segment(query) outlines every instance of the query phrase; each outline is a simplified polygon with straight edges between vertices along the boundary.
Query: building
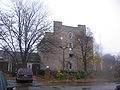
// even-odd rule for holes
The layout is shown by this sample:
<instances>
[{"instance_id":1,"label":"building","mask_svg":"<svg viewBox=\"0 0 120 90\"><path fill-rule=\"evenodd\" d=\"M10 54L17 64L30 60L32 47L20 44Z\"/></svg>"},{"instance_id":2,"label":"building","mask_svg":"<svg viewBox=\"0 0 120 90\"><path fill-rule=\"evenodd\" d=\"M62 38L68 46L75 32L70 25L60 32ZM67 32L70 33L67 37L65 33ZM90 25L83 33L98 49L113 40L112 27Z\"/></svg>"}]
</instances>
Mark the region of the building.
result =
<instances>
[{"instance_id":1,"label":"building","mask_svg":"<svg viewBox=\"0 0 120 90\"><path fill-rule=\"evenodd\" d=\"M16 52L16 54L18 58L18 62L17 66L13 59L11 55L7 52L2 50L0 50L0 71L8 71L13 72L17 71L18 68L22 67L20 53L18 52ZM39 71L40 69L40 59L37 53L30 53L29 61L27 63L27 67L32 69L34 74L36 74L38 69Z\"/></svg>"},{"instance_id":2,"label":"building","mask_svg":"<svg viewBox=\"0 0 120 90\"><path fill-rule=\"evenodd\" d=\"M50 67L50 69L54 71L57 70L61 70L74 71L78 71L84 68L84 63L82 58L82 54L80 44L79 38L80 36L87 37L89 39L89 43L92 47L91 52L92 50L91 55L94 55L92 54L93 52L93 38L86 35L86 26L84 25L78 25L78 27L75 27L62 25L62 22L54 21L53 32L46 32L46 33L44 37L38 45L38 53L41 59L41 66L40 68L44 70L47 68L45 67ZM91 66L93 65L87 64L87 68L90 69L89 67L93 67ZM88 61L90 61L89 59Z\"/></svg>"},{"instance_id":3,"label":"building","mask_svg":"<svg viewBox=\"0 0 120 90\"><path fill-rule=\"evenodd\" d=\"M8 71L8 62L5 58L5 52L1 50L0 51L0 71Z\"/></svg>"},{"instance_id":4,"label":"building","mask_svg":"<svg viewBox=\"0 0 120 90\"><path fill-rule=\"evenodd\" d=\"M1 58L0 56L0 71L7 71L8 69L8 62L3 60L2 56Z\"/></svg>"}]
</instances>

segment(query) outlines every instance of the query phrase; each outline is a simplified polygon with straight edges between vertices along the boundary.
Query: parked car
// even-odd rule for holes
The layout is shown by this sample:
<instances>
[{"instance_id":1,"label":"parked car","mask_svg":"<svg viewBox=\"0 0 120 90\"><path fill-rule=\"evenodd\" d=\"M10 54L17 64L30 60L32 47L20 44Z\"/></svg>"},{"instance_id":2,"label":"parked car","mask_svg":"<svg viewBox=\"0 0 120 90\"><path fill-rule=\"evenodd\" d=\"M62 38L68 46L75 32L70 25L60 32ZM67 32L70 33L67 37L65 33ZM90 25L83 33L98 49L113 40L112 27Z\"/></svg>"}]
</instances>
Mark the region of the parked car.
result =
<instances>
[{"instance_id":1,"label":"parked car","mask_svg":"<svg viewBox=\"0 0 120 90\"><path fill-rule=\"evenodd\" d=\"M27 81L31 83L33 82L33 73L31 69L27 68L22 68L18 69L18 70L16 74L16 82L20 82L23 81L23 82Z\"/></svg>"},{"instance_id":2,"label":"parked car","mask_svg":"<svg viewBox=\"0 0 120 90\"><path fill-rule=\"evenodd\" d=\"M15 90L15 87L11 86L8 82L3 72L1 70L0 72L0 90Z\"/></svg>"}]
</instances>

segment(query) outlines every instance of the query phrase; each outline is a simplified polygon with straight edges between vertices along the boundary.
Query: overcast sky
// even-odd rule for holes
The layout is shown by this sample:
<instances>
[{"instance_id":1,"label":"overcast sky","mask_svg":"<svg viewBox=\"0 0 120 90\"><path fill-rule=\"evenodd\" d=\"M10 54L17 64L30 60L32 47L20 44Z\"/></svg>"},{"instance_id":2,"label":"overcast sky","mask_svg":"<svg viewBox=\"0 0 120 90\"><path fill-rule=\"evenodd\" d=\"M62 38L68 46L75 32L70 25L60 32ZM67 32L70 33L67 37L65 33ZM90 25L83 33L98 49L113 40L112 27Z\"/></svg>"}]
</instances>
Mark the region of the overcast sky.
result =
<instances>
[{"instance_id":1,"label":"overcast sky","mask_svg":"<svg viewBox=\"0 0 120 90\"><path fill-rule=\"evenodd\" d=\"M62 21L64 25L73 26L77 27L78 23L79 24L85 25L90 28L93 33L97 43L100 44L100 41L103 48L103 53L110 53L115 54L120 53L120 0L42 0L46 5L49 9L51 14L51 20L54 21ZM6 4L8 0L0 0L1 1L5 4ZM3 7L1 3L0 7Z\"/></svg>"},{"instance_id":2,"label":"overcast sky","mask_svg":"<svg viewBox=\"0 0 120 90\"><path fill-rule=\"evenodd\" d=\"M76 26L76 28L78 24L86 25L87 26L91 29L93 33L97 43L100 44L100 42L101 42L103 49L103 53L110 53L115 54L120 52L120 0L46 0L45 2L48 7L50 8L52 15L52 20L58 21L62 21L64 25L72 26Z\"/></svg>"}]
</instances>

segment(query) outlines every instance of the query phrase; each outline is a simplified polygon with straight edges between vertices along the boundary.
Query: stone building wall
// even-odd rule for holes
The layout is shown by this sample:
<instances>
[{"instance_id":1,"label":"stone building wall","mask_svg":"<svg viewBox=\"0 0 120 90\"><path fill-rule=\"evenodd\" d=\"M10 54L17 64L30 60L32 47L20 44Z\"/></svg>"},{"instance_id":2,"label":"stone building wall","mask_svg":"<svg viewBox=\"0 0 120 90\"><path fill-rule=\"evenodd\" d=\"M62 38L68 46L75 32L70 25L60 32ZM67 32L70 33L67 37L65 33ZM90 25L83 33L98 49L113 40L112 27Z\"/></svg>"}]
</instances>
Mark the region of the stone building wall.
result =
<instances>
[{"instance_id":1,"label":"stone building wall","mask_svg":"<svg viewBox=\"0 0 120 90\"><path fill-rule=\"evenodd\" d=\"M86 36L86 26L84 25L78 25L78 27L75 27L62 25L62 22L54 21L54 25L53 28L54 32L52 33L47 32L45 36L42 40L38 45L38 54L40 55L41 59L41 69L46 69L46 66L49 66L51 70L63 70L63 69L64 68L64 70L74 71L77 71L83 69L83 62L81 58L81 49L79 45L78 37L77 36L82 34ZM64 67L63 66L63 60L64 62ZM63 49L64 47L64 51Z\"/></svg>"}]
</instances>

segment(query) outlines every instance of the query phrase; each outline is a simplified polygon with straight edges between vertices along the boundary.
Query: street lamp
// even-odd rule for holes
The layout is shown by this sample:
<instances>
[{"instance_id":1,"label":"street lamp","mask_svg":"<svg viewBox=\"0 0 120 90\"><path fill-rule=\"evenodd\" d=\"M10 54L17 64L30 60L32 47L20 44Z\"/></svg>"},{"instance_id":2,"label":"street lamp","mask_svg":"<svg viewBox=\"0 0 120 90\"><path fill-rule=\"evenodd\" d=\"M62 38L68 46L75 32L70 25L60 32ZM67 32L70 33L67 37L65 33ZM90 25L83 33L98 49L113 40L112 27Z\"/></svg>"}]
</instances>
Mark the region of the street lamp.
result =
<instances>
[{"instance_id":1,"label":"street lamp","mask_svg":"<svg viewBox=\"0 0 120 90\"><path fill-rule=\"evenodd\" d=\"M46 69L49 69L49 66L46 66Z\"/></svg>"},{"instance_id":2,"label":"street lamp","mask_svg":"<svg viewBox=\"0 0 120 90\"><path fill-rule=\"evenodd\" d=\"M72 51L72 48L69 48L70 51Z\"/></svg>"},{"instance_id":3,"label":"street lamp","mask_svg":"<svg viewBox=\"0 0 120 90\"><path fill-rule=\"evenodd\" d=\"M60 37L61 40L63 40L63 37Z\"/></svg>"},{"instance_id":4,"label":"street lamp","mask_svg":"<svg viewBox=\"0 0 120 90\"><path fill-rule=\"evenodd\" d=\"M65 50L69 47L64 47L60 46L61 50L62 48L63 54L63 70L64 72L64 68L65 64L64 66L65 58L65 54L64 56Z\"/></svg>"},{"instance_id":5,"label":"street lamp","mask_svg":"<svg viewBox=\"0 0 120 90\"><path fill-rule=\"evenodd\" d=\"M64 57L65 50L69 47L60 46L61 50L62 48L63 56L63 70L64 72L64 68L65 64L64 66L65 62L65 55ZM63 40L63 37L60 37L61 40Z\"/></svg>"}]
</instances>

